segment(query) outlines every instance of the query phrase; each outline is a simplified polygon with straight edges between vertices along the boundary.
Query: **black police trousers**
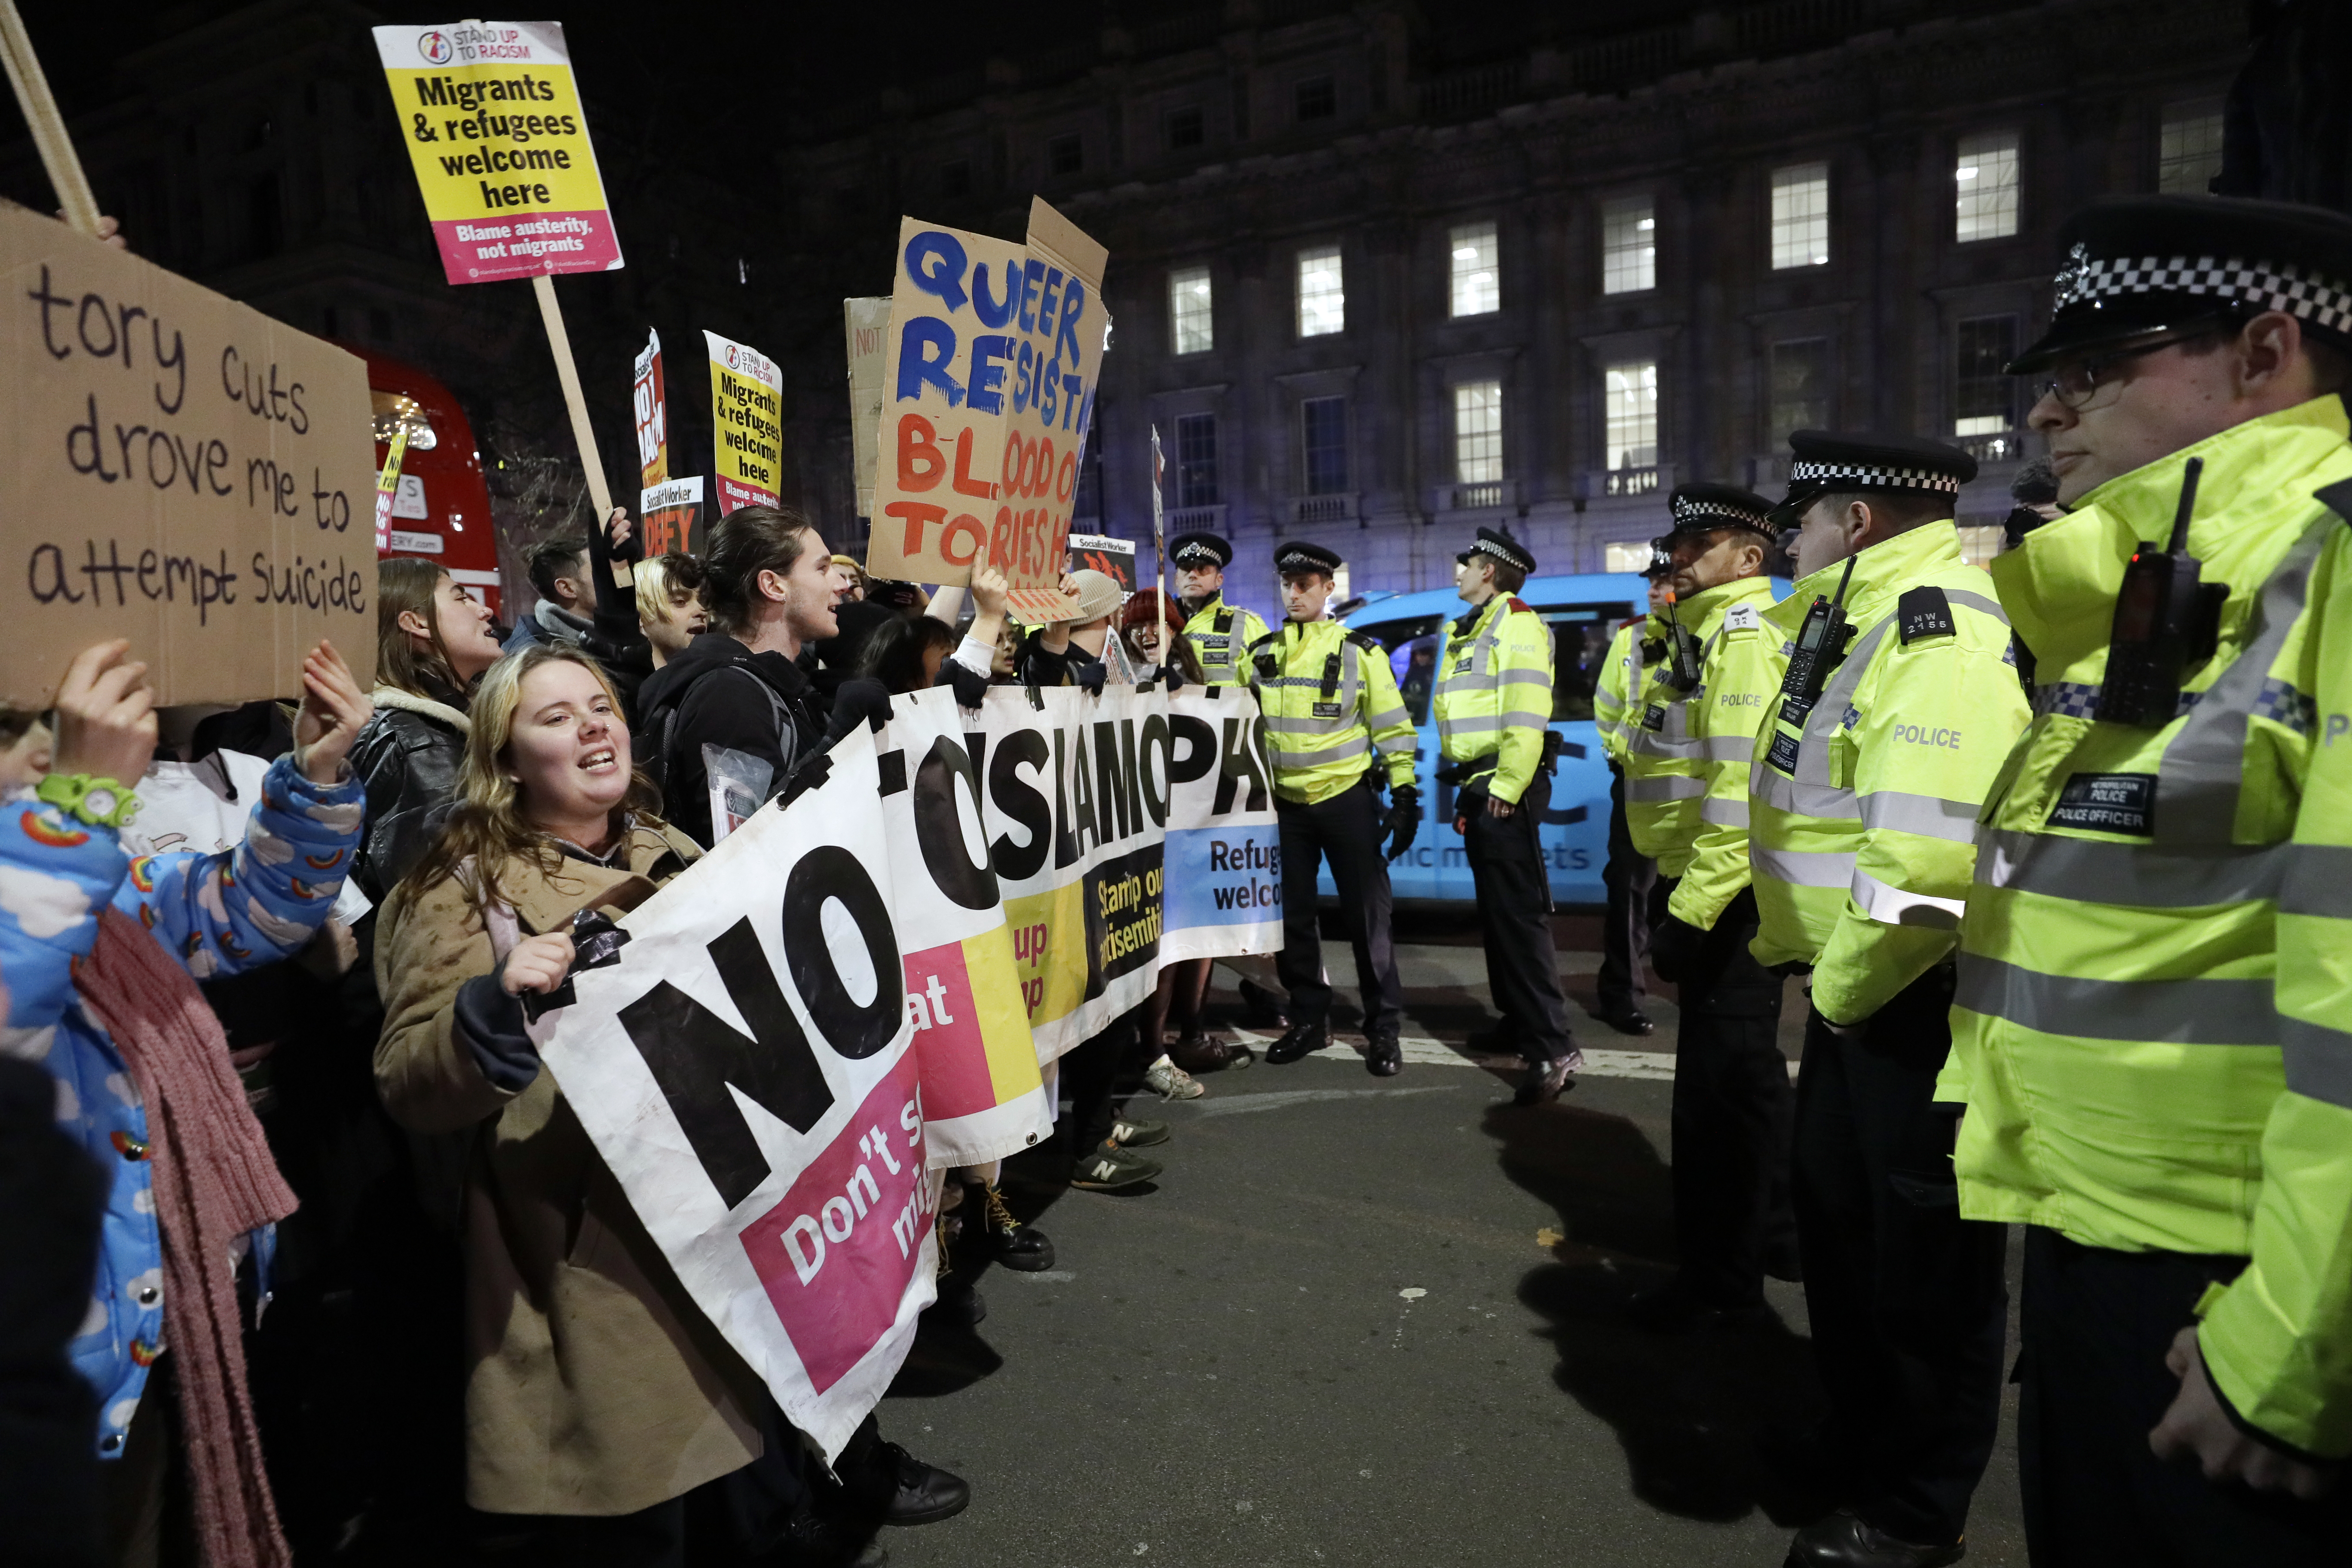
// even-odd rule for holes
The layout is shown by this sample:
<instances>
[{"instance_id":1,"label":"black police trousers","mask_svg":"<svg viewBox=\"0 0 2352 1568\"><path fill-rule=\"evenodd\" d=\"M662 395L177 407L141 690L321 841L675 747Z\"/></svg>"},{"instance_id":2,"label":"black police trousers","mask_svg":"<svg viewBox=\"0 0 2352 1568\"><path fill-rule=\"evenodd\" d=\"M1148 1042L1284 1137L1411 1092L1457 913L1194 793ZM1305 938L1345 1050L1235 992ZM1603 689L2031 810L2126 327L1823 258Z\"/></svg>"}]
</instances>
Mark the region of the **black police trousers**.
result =
<instances>
[{"instance_id":1,"label":"black police trousers","mask_svg":"<svg viewBox=\"0 0 2352 1568\"><path fill-rule=\"evenodd\" d=\"M1655 860L1640 854L1633 845L1624 808L1622 765L1612 762L1611 765L1611 808L1603 879L1606 898L1601 961L1597 979L1598 1004L1604 1018L1640 1009L1646 997L1645 967L1649 952L1650 908L1657 876Z\"/></svg>"},{"instance_id":2,"label":"black police trousers","mask_svg":"<svg viewBox=\"0 0 2352 1568\"><path fill-rule=\"evenodd\" d=\"M2158 1461L2147 1441L2180 1387L2164 1363L2167 1352L2209 1284L2234 1278L2247 1259L2163 1252L2129 1253L2080 1245L2044 1226L2026 1231L2021 1321L2019 1456L2027 1543L2033 1568L2335 1568L2352 1561L2352 1492L2343 1482L2317 1503L2206 1480L2195 1461Z\"/></svg>"},{"instance_id":3,"label":"black police trousers","mask_svg":"<svg viewBox=\"0 0 2352 1568\"><path fill-rule=\"evenodd\" d=\"M1680 1286L1687 1295L1711 1307L1739 1308L1759 1305L1768 1262L1790 1268L1797 1251L1788 1191L1788 1156L1791 1099L1786 1061L1777 1041L1783 983L1756 962L1748 950L1758 922L1753 895L1744 889L1718 919L1678 986L1681 999L1672 1106L1672 1171ZM1674 884L1662 880L1653 900L1663 913Z\"/></svg>"},{"instance_id":4,"label":"black police trousers","mask_svg":"<svg viewBox=\"0 0 2352 1568\"><path fill-rule=\"evenodd\" d=\"M1998 1425L2007 1309L2003 1226L1961 1219L1950 1156L1959 1106L1934 1103L1934 1084L1948 1053L1952 972L1947 964L1915 982L1863 1025L1859 1037L1833 1035L1816 1010L1810 1015L1797 1092L1792 1185L1814 1354L1830 1402L1832 1447L1845 1504L1875 1527L1907 1542L1939 1544L1961 1536L1970 1500L1991 1452Z\"/></svg>"},{"instance_id":5,"label":"black police trousers","mask_svg":"<svg viewBox=\"0 0 2352 1568\"><path fill-rule=\"evenodd\" d=\"M1366 776L1334 796L1310 805L1277 800L1280 850L1283 862L1284 944L1277 960L1277 976L1286 990L1292 1024L1328 1023L1332 990L1323 976L1317 885L1318 860L1328 858L1341 919L1354 952L1367 1033L1398 1027L1402 998L1391 940L1392 893L1382 847L1384 821L1380 803Z\"/></svg>"},{"instance_id":6,"label":"black police trousers","mask_svg":"<svg viewBox=\"0 0 2352 1568\"><path fill-rule=\"evenodd\" d=\"M1472 872L1492 998L1503 1019L1503 1030L1530 1062L1549 1062L1573 1048L1551 931L1548 869L1538 841L1537 827L1550 798L1551 778L1538 771L1508 818L1489 816L1484 785L1460 795L1455 810L1464 819L1465 858Z\"/></svg>"}]
</instances>

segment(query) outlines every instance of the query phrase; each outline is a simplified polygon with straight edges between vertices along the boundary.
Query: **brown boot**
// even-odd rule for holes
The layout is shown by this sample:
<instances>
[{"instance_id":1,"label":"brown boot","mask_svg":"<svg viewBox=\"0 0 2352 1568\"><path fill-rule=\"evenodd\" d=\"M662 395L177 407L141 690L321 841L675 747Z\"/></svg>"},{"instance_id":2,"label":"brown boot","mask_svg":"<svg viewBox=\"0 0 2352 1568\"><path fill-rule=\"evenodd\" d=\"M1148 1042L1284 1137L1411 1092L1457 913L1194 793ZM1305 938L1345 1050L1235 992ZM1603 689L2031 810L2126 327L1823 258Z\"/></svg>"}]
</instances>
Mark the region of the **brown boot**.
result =
<instances>
[{"instance_id":1,"label":"brown boot","mask_svg":"<svg viewBox=\"0 0 2352 1568\"><path fill-rule=\"evenodd\" d=\"M1181 1037L1169 1047L1169 1054L1177 1066L1190 1074L1246 1068L1255 1058L1245 1045L1198 1036Z\"/></svg>"}]
</instances>

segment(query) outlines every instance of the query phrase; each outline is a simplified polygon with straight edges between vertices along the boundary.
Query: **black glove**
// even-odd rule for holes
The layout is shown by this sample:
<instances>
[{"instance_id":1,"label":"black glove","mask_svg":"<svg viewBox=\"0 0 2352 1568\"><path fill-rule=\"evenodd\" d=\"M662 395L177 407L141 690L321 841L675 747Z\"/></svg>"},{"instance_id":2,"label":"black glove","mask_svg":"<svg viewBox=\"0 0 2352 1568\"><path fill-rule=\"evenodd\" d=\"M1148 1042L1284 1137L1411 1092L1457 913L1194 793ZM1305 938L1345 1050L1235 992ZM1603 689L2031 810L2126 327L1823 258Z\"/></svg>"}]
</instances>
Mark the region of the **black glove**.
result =
<instances>
[{"instance_id":1,"label":"black glove","mask_svg":"<svg viewBox=\"0 0 2352 1568\"><path fill-rule=\"evenodd\" d=\"M1696 965L1709 933L1670 914L1651 933L1651 964L1662 980L1679 983Z\"/></svg>"},{"instance_id":2,"label":"black glove","mask_svg":"<svg viewBox=\"0 0 2352 1568\"><path fill-rule=\"evenodd\" d=\"M1386 858L1392 861L1402 856L1411 847L1417 834L1422 814L1421 800L1417 787L1408 785L1393 788L1388 816L1388 824L1391 838Z\"/></svg>"}]
</instances>

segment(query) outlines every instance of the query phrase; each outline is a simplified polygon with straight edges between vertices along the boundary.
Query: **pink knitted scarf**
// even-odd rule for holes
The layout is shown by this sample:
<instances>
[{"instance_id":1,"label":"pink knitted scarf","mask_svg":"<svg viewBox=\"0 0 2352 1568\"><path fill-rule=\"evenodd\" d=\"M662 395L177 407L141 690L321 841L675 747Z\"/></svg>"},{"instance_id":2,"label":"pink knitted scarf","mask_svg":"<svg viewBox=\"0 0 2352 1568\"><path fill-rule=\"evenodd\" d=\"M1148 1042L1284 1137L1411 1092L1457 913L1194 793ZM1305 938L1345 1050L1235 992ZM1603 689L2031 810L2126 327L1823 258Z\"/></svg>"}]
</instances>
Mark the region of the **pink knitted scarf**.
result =
<instances>
[{"instance_id":1,"label":"pink knitted scarf","mask_svg":"<svg viewBox=\"0 0 2352 1568\"><path fill-rule=\"evenodd\" d=\"M268 1483L245 1363L231 1244L243 1233L291 1215L297 1203L276 1166L232 1066L224 1030L189 974L140 922L110 907L101 913L95 951L77 968L76 983L85 1012L109 1032L146 1108L156 1217L163 1240L164 1338L175 1368L202 1561L211 1568L290 1568L292 1559Z\"/></svg>"}]
</instances>

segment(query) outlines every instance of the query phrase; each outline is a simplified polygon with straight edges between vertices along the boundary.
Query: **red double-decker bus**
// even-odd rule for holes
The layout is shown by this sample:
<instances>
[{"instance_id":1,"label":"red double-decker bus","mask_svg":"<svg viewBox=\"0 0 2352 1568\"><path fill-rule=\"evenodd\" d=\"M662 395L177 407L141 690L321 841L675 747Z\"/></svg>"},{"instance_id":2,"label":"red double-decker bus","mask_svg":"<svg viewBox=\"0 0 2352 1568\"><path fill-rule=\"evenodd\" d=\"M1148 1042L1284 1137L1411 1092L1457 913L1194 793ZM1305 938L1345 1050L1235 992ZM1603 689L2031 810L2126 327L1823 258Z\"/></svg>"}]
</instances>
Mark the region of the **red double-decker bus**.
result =
<instances>
[{"instance_id":1,"label":"red double-decker bus","mask_svg":"<svg viewBox=\"0 0 2352 1568\"><path fill-rule=\"evenodd\" d=\"M376 463L381 469L393 432L404 423L409 435L389 524L389 547L381 552L383 558L413 557L436 561L475 596L500 612L500 576L488 495L471 426L458 402L443 383L423 370L354 344L342 344L366 363L373 411Z\"/></svg>"}]
</instances>

